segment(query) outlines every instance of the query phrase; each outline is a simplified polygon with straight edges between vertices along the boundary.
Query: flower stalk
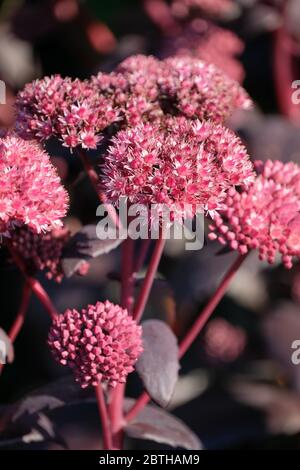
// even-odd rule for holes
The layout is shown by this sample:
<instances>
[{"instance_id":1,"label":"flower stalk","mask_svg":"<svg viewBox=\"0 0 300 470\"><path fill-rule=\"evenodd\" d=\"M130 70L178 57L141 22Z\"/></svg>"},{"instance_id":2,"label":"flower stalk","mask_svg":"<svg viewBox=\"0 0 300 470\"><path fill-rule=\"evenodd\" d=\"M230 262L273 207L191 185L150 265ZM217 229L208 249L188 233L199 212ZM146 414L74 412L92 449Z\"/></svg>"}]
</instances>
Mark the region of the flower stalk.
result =
<instances>
[{"instance_id":1,"label":"flower stalk","mask_svg":"<svg viewBox=\"0 0 300 470\"><path fill-rule=\"evenodd\" d=\"M201 331L219 303L225 294L232 279L247 256L247 254L243 255L239 255L227 272L221 281L215 292L197 318L197 319L179 345L179 360L183 357ZM151 399L147 392L143 392L129 411L125 417L125 422L130 422L146 405Z\"/></svg>"}]
</instances>

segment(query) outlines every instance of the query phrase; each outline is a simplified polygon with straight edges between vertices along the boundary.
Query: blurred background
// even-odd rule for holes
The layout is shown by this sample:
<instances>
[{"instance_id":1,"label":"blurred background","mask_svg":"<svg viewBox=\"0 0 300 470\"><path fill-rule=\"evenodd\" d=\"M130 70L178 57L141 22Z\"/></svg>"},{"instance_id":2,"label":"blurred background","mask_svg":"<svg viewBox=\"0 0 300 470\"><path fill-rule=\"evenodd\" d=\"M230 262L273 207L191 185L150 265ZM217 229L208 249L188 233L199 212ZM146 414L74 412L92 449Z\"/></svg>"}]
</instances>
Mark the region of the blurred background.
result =
<instances>
[{"instance_id":1,"label":"blurred background","mask_svg":"<svg viewBox=\"0 0 300 470\"><path fill-rule=\"evenodd\" d=\"M294 0L225 0L1 0L0 5L0 79L6 83L6 104L0 104L0 128L12 127L14 123L14 96L28 81L52 74L84 78L101 71L110 71L123 59L133 54L152 54L160 58L175 55L191 55L212 62L243 84L255 102L254 111L236 114L229 123L244 141L253 159L278 159L300 163L300 106L292 103L292 82L300 79L300 0ZM300 366L292 363L292 342L300 338L300 266L297 262L289 272L279 264L271 267L259 261L256 253L252 253L240 270L224 299L182 363L180 377L170 409L193 429L207 449L300 449ZM146 316L163 318L182 336L234 258L235 253L220 253L220 246L208 240L201 252L184 251L184 243L169 241L160 268L163 281L154 288ZM64 380L65 371L54 363L46 344L49 320L36 300L32 299L25 325L15 345L16 360L4 370L0 383L0 401L3 406L20 398L29 392L57 380ZM64 280L59 284L40 278L60 312L69 307L80 308L87 304L107 298L118 301L119 283L112 274L119 262L119 250L92 262L88 275ZM82 175L80 162L56 142L48 141L47 147L60 174L71 193L71 207L67 223L74 233L82 225L94 222L97 199L87 179ZM98 423L94 407L89 404L78 405L52 414L52 418L70 448L77 449L98 448ZM0 266L1 328L8 329L18 308L23 281L18 273L2 258ZM128 394L137 396L142 386L133 373L129 381ZM131 446L158 449L157 444L136 441L127 443ZM60 448L60 443L31 443L32 448ZM26 444L15 441L12 448L23 448Z\"/></svg>"}]
</instances>

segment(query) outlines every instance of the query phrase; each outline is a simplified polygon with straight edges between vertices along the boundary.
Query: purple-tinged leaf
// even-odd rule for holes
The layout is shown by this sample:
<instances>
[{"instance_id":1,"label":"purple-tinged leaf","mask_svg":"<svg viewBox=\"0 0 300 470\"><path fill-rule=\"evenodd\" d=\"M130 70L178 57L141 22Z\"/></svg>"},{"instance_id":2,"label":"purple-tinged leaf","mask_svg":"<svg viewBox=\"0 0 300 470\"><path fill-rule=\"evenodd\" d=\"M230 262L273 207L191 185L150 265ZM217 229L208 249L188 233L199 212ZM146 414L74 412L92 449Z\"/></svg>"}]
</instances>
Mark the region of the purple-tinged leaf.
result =
<instances>
[{"instance_id":1,"label":"purple-tinged leaf","mask_svg":"<svg viewBox=\"0 0 300 470\"><path fill-rule=\"evenodd\" d=\"M159 320L148 320L142 324L143 332L143 344L144 350L137 363L136 369L143 382L146 389L152 399L165 408L171 400L175 385L177 381L179 368L177 339L172 331L167 324Z\"/></svg>"},{"instance_id":2,"label":"purple-tinged leaf","mask_svg":"<svg viewBox=\"0 0 300 470\"><path fill-rule=\"evenodd\" d=\"M54 397L46 395L37 395L35 396L30 396L21 401L17 406L14 414L12 418L13 422L23 417L23 415L28 414L32 415L39 412L43 410L52 410L59 407L63 406L64 402Z\"/></svg>"},{"instance_id":3,"label":"purple-tinged leaf","mask_svg":"<svg viewBox=\"0 0 300 470\"><path fill-rule=\"evenodd\" d=\"M107 238L103 239L98 238L96 229L96 225L86 225L72 237L66 246L63 253L62 264L66 277L71 277L79 269L81 264L87 260L108 253L119 246L123 240L115 237L115 232L113 229L107 230Z\"/></svg>"},{"instance_id":4,"label":"purple-tinged leaf","mask_svg":"<svg viewBox=\"0 0 300 470\"><path fill-rule=\"evenodd\" d=\"M154 405L147 405L131 422L126 425L125 430L126 434L132 438L150 440L160 443L168 444L173 447L177 447L192 450L202 450L202 445L200 441L193 431L184 423L180 420L164 410L161 409ZM134 402L132 399L125 399L125 409L130 409Z\"/></svg>"}]
</instances>

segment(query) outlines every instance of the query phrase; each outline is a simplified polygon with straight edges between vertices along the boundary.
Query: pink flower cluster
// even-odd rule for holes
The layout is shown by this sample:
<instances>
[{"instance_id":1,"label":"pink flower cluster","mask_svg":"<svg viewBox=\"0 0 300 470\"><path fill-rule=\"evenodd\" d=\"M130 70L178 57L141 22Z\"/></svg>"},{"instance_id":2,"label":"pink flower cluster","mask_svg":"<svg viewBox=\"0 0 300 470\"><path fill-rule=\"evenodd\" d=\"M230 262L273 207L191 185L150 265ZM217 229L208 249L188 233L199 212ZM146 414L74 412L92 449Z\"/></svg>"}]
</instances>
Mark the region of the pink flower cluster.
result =
<instances>
[{"instance_id":1,"label":"pink flower cluster","mask_svg":"<svg viewBox=\"0 0 300 470\"><path fill-rule=\"evenodd\" d=\"M16 226L26 225L36 232L46 231L62 226L61 218L65 216L68 206L68 195L62 185L54 167L51 163L48 154L44 151L34 142L26 141L14 136L9 135L0 140L0 178L1 182L0 193L0 235L9 235L12 229Z\"/></svg>"},{"instance_id":2,"label":"pink flower cluster","mask_svg":"<svg viewBox=\"0 0 300 470\"><path fill-rule=\"evenodd\" d=\"M28 84L17 96L16 102L17 114L17 132L24 138L35 138L43 141L52 136L56 136L62 141L64 146L72 148L79 146L89 149L96 148L101 139L99 133L117 119L117 112L111 107L111 102L102 95L97 95L91 83L87 81L74 80L56 75L51 77L46 77Z\"/></svg>"},{"instance_id":3,"label":"pink flower cluster","mask_svg":"<svg viewBox=\"0 0 300 470\"><path fill-rule=\"evenodd\" d=\"M119 383L125 382L127 375L134 370L134 365L142 351L141 329L127 312L128 311L107 301L103 302L97 302L96 305L91 305L79 312L75 309L69 310L55 318L49 334L48 342L56 360L61 364L72 368L76 381L84 388L91 385L97 386L99 382L107 382L109 386L114 387Z\"/></svg>"},{"instance_id":4,"label":"pink flower cluster","mask_svg":"<svg viewBox=\"0 0 300 470\"><path fill-rule=\"evenodd\" d=\"M225 209L221 214L217 215L211 227L210 239L218 239L221 244L229 243L230 247L244 254L253 249L258 249L260 260L266 260L270 263L274 263L277 252L281 254L283 264L288 268L292 267L293 257L299 257L300 253L300 167L296 164L291 162L285 164L279 161L267 161L264 165L261 161L256 164L258 175L254 183L245 190L241 192L231 189L225 202Z\"/></svg>"},{"instance_id":5,"label":"pink flower cluster","mask_svg":"<svg viewBox=\"0 0 300 470\"><path fill-rule=\"evenodd\" d=\"M150 56L132 56L120 64L116 71L109 74L100 73L89 80L82 81L58 76L46 77L28 84L18 95L16 100L17 118L17 131L20 136L27 139L34 138L43 141L52 136L59 138L66 147L73 148L80 146L87 149L96 148L102 137L103 132L111 125L117 123L119 128L137 125L141 122L163 121L166 115L183 115L192 119L210 119L216 121L223 121L237 108L248 108L251 102L244 89L218 69L194 58L177 58L160 61Z\"/></svg>"},{"instance_id":6,"label":"pink flower cluster","mask_svg":"<svg viewBox=\"0 0 300 470\"><path fill-rule=\"evenodd\" d=\"M61 261L63 249L70 237L70 233L66 228L56 229L48 233L38 234L25 227L20 227L13 231L11 235L10 242L13 248L25 262L26 266L28 272L34 274L38 271L45 271L47 279L52 279L59 283L63 278L63 273Z\"/></svg>"},{"instance_id":7,"label":"pink flower cluster","mask_svg":"<svg viewBox=\"0 0 300 470\"><path fill-rule=\"evenodd\" d=\"M241 83L244 78L244 69L236 57L242 53L244 46L242 41L232 31L218 27L211 23L204 20L195 19L183 30L182 34L166 39L164 50L164 55L190 56L207 62L213 64L223 71L231 78Z\"/></svg>"},{"instance_id":8,"label":"pink flower cluster","mask_svg":"<svg viewBox=\"0 0 300 470\"><path fill-rule=\"evenodd\" d=\"M154 120L162 114L159 104L157 82L160 69L160 62L152 56L137 55L128 58L119 65L116 71L109 74L100 73L96 76L91 78L91 82L95 90L96 95L103 96L111 101L113 109L118 113L118 119L121 123L131 126L138 124L141 120L148 121Z\"/></svg>"},{"instance_id":9,"label":"pink flower cluster","mask_svg":"<svg viewBox=\"0 0 300 470\"><path fill-rule=\"evenodd\" d=\"M105 158L103 168L103 187L109 200L116 203L121 196L127 196L131 203L150 204L165 204L181 211L189 204L193 207L192 214L200 210L212 213L220 208L227 191L232 185L248 184L253 178L253 169L245 148L233 132L215 123L195 121L191 122L183 118L171 118L166 122L167 128L163 129L151 124L142 124L131 129L121 131L112 139L112 143Z\"/></svg>"},{"instance_id":10,"label":"pink flower cluster","mask_svg":"<svg viewBox=\"0 0 300 470\"><path fill-rule=\"evenodd\" d=\"M208 64L197 59L189 57L173 57L165 60L163 74L159 82L160 92L165 101L167 107L175 114L183 115L190 119L212 120L218 122L222 122L228 118L237 108L247 109L251 107L252 103L245 90L236 82L228 77L221 71L211 64Z\"/></svg>"}]
</instances>

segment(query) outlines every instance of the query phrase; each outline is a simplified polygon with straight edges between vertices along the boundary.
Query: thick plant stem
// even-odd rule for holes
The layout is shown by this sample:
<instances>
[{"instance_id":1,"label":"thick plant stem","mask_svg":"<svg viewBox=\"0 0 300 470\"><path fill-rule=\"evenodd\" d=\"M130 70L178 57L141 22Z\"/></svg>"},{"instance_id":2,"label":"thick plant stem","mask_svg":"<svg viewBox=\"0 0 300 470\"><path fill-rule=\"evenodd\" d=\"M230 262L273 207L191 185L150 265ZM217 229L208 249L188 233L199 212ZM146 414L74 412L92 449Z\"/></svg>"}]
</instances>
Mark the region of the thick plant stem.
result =
<instances>
[{"instance_id":1,"label":"thick plant stem","mask_svg":"<svg viewBox=\"0 0 300 470\"><path fill-rule=\"evenodd\" d=\"M235 274L245 259L247 255L239 255L235 261L229 269L221 281L215 292L198 317L184 338L181 342L179 346L179 358L181 358L186 352L199 334L206 323L225 294L232 279Z\"/></svg>"},{"instance_id":2,"label":"thick plant stem","mask_svg":"<svg viewBox=\"0 0 300 470\"><path fill-rule=\"evenodd\" d=\"M155 246L145 278L142 285L133 313L133 317L137 323L141 320L145 307L149 298L150 293L155 277L160 260L162 255L166 240L160 234L160 238L156 242Z\"/></svg>"},{"instance_id":3,"label":"thick plant stem","mask_svg":"<svg viewBox=\"0 0 300 470\"><path fill-rule=\"evenodd\" d=\"M129 311L127 312L131 312L133 304L134 283L133 270L134 242L131 238L127 238L121 245L121 305Z\"/></svg>"},{"instance_id":4,"label":"thick plant stem","mask_svg":"<svg viewBox=\"0 0 300 470\"><path fill-rule=\"evenodd\" d=\"M151 238L149 238L142 241L142 245L134 266L134 273L138 273L142 268L144 264L149 248L151 244Z\"/></svg>"},{"instance_id":5,"label":"thick plant stem","mask_svg":"<svg viewBox=\"0 0 300 470\"><path fill-rule=\"evenodd\" d=\"M239 255L235 261L224 276L214 294L201 312L193 325L179 345L179 359L181 359L199 334L221 300L225 294L230 283L233 277L247 256L247 255ZM144 407L151 399L147 393L143 392L129 411L125 417L125 421L128 422L132 420Z\"/></svg>"},{"instance_id":6,"label":"thick plant stem","mask_svg":"<svg viewBox=\"0 0 300 470\"><path fill-rule=\"evenodd\" d=\"M78 148L77 153L81 159L83 166L98 197L100 202L104 207L116 227L120 227L120 221L117 213L113 206L107 202L105 194L100 190L99 185L99 178L96 172L92 166L86 153L82 149Z\"/></svg>"},{"instance_id":7,"label":"thick plant stem","mask_svg":"<svg viewBox=\"0 0 300 470\"><path fill-rule=\"evenodd\" d=\"M46 310L52 319L58 314L52 302L47 293L40 283L33 277L28 275L25 264L22 259L19 255L12 247L13 246L8 246L10 252L13 259L15 263L22 273L27 283L30 287L32 291L39 300Z\"/></svg>"},{"instance_id":8,"label":"thick plant stem","mask_svg":"<svg viewBox=\"0 0 300 470\"><path fill-rule=\"evenodd\" d=\"M121 246L121 303L122 307L127 309L129 313L131 313L133 304L134 285L133 268L134 242L131 238L127 238ZM122 428L124 419L123 414L123 406L126 384L121 383L111 392L111 401L109 411L112 427L113 445L115 449L121 449L123 445L123 433Z\"/></svg>"},{"instance_id":9,"label":"thick plant stem","mask_svg":"<svg viewBox=\"0 0 300 470\"><path fill-rule=\"evenodd\" d=\"M31 294L31 288L30 286L26 281L23 288L21 304L18 312L14 322L9 331L8 335L9 339L10 337L11 343L14 343L16 339L22 328L27 311ZM1 374L4 367L4 364L0 364L0 374Z\"/></svg>"},{"instance_id":10,"label":"thick plant stem","mask_svg":"<svg viewBox=\"0 0 300 470\"><path fill-rule=\"evenodd\" d=\"M95 393L100 417L102 426L103 449L104 450L112 450L113 448L111 432L109 419L102 386L99 382L98 386L95 386Z\"/></svg>"},{"instance_id":11,"label":"thick plant stem","mask_svg":"<svg viewBox=\"0 0 300 470\"><path fill-rule=\"evenodd\" d=\"M23 325L24 321L28 308L30 298L32 290L30 286L26 281L23 288L21 304L16 318L14 322L9 331L8 335L12 343L15 341Z\"/></svg>"}]
</instances>

